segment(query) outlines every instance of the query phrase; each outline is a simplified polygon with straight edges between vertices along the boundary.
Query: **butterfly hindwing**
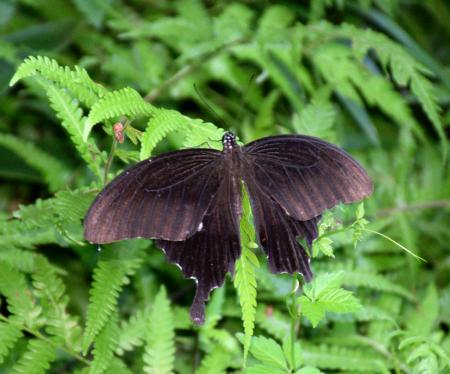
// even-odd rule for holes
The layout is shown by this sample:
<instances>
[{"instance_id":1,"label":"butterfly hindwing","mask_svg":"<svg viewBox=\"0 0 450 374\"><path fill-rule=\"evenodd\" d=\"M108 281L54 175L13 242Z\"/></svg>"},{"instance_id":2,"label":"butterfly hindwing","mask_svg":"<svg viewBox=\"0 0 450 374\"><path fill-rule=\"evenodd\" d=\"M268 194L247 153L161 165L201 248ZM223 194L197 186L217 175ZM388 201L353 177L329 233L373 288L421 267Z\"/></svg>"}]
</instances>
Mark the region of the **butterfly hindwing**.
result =
<instances>
[{"instance_id":1,"label":"butterfly hindwing","mask_svg":"<svg viewBox=\"0 0 450 374\"><path fill-rule=\"evenodd\" d=\"M282 207L262 190L252 177L247 174L244 178L249 194L254 218L254 222L260 245L264 250L268 256L269 269L274 273L291 273L300 272L308 282L312 277L312 272L309 263L309 258L304 248L296 239L304 239L310 247L312 242L317 236L317 224L320 219L320 216L307 221L299 221L288 215Z\"/></svg>"},{"instance_id":2,"label":"butterfly hindwing","mask_svg":"<svg viewBox=\"0 0 450 374\"><path fill-rule=\"evenodd\" d=\"M85 219L85 236L87 240L96 243L107 243L119 240L139 237L172 240L183 240L195 233L220 185L223 162L223 156L221 152L207 149L193 149L168 153L145 160L125 171L111 182L97 197L90 209Z\"/></svg>"},{"instance_id":3,"label":"butterfly hindwing","mask_svg":"<svg viewBox=\"0 0 450 374\"><path fill-rule=\"evenodd\" d=\"M344 151L320 139L307 136L298 135L296 136L277 136L260 139L244 146L243 151L246 164L253 169L254 181L267 195L271 197L290 215L298 220L307 221L316 217L325 210L333 207L341 202L348 203L360 200L372 193L372 182L362 167L349 155Z\"/></svg>"},{"instance_id":4,"label":"butterfly hindwing","mask_svg":"<svg viewBox=\"0 0 450 374\"><path fill-rule=\"evenodd\" d=\"M200 324L204 321L204 305L209 296L211 290L222 285L228 271L233 272L235 262L240 255L240 247L239 224L241 215L240 178L233 177L231 169L224 169L221 185L202 221L196 233L184 241L177 242L173 241L157 240L156 245L164 250L169 261L179 264L186 278L195 278L197 285L196 294L191 309L191 318L195 323Z\"/></svg>"}]
</instances>

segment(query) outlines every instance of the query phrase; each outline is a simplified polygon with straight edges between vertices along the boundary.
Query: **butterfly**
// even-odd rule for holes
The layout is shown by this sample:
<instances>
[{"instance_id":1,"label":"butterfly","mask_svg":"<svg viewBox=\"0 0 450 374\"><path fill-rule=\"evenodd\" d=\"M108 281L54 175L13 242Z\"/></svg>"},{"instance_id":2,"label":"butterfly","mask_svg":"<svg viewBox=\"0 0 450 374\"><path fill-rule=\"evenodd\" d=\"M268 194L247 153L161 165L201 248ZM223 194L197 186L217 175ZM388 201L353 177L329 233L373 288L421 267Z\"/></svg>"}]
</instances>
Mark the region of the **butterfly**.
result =
<instances>
[{"instance_id":1,"label":"butterfly","mask_svg":"<svg viewBox=\"0 0 450 374\"><path fill-rule=\"evenodd\" d=\"M99 244L140 237L154 239L156 245L164 251L169 261L179 265L185 277L195 279L197 287L190 313L193 323L202 324L205 318L205 304L212 289L222 286L227 272L233 272L235 263L240 254L241 187L245 186L250 200L258 242L268 256L269 269L275 273L301 273L306 281L312 280L309 256L297 239L303 239L310 248L318 233L317 226L323 211L341 203L349 203L361 200L373 193L372 181L359 163L343 150L318 138L302 135L283 135L262 138L240 147L231 132L226 132L222 138L223 150L196 148L174 151L141 161L118 176L101 191L90 208L84 221L85 237L88 241Z\"/></svg>"}]
</instances>

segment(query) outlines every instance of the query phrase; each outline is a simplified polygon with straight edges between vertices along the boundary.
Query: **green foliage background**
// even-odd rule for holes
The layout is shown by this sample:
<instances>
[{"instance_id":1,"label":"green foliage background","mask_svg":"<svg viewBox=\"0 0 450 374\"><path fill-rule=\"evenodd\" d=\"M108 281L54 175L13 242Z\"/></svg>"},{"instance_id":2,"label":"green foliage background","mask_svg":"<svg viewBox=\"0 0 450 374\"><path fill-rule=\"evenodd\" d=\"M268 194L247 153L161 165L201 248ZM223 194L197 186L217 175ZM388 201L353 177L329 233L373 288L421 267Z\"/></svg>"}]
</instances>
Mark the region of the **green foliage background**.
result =
<instances>
[{"instance_id":1,"label":"green foliage background","mask_svg":"<svg viewBox=\"0 0 450 374\"><path fill-rule=\"evenodd\" d=\"M450 6L443 0L282 1L227 1L1 0L0 5L0 359L0 373L289 373L449 373L450 329L450 184L449 169L450 77ZM256 243L247 199L241 224L243 255L223 288L214 291L207 307L206 325L194 328L187 315L195 286L147 240L133 240L100 247L88 244L82 237L82 220L93 198L103 185L130 163L168 150L207 145L219 148L223 129L233 130L244 143L260 137L283 133L311 134L339 144L360 160L374 180L375 194L362 205L338 207L324 217L312 250L315 281L302 287L297 277L270 274ZM119 120L125 124L125 143L114 141L112 126ZM223 125L212 113L209 106L223 119Z\"/></svg>"}]
</instances>

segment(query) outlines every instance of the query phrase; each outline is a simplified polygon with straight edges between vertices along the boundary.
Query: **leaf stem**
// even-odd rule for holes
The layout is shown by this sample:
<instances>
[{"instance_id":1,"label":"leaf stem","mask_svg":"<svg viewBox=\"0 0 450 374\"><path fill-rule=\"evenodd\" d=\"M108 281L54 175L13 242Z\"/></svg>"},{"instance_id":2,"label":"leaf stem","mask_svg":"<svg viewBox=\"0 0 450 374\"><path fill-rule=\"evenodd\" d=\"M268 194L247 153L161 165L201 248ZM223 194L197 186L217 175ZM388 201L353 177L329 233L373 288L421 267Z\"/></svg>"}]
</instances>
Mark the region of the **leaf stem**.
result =
<instances>
[{"instance_id":1,"label":"leaf stem","mask_svg":"<svg viewBox=\"0 0 450 374\"><path fill-rule=\"evenodd\" d=\"M388 236L381 233L377 231L365 228L363 228L363 231L369 232L380 236L394 244L402 249L414 257L424 262L428 262L426 260L419 256L414 253L401 244L396 241Z\"/></svg>"},{"instance_id":2,"label":"leaf stem","mask_svg":"<svg viewBox=\"0 0 450 374\"><path fill-rule=\"evenodd\" d=\"M104 173L103 184L105 185L107 184L109 171L111 167L112 163L114 157L118 142L115 136L113 136L113 141L111 147L105 167ZM123 117L119 121L124 124L123 126L123 130L124 132L126 128L130 122L129 118Z\"/></svg>"}]
</instances>

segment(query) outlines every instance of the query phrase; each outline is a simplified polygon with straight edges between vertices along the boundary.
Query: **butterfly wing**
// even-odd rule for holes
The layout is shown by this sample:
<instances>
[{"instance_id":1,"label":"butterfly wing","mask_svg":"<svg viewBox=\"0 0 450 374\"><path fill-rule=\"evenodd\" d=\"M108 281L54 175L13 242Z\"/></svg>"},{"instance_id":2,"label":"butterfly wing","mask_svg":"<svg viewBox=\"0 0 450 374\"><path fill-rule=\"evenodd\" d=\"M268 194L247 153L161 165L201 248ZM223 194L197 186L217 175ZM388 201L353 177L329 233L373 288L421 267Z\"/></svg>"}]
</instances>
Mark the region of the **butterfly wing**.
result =
<instances>
[{"instance_id":1,"label":"butterfly wing","mask_svg":"<svg viewBox=\"0 0 450 374\"><path fill-rule=\"evenodd\" d=\"M125 171L111 182L97 197L86 216L84 224L85 230L85 238L94 243L107 243L119 240L139 237L164 239L169 240L183 240L195 233L214 197L219 188L222 179L221 172L223 165L223 156L221 152L207 149L188 149L169 153L145 160Z\"/></svg>"},{"instance_id":2,"label":"butterfly wing","mask_svg":"<svg viewBox=\"0 0 450 374\"><path fill-rule=\"evenodd\" d=\"M200 228L194 235L184 241L180 242L157 240L156 245L163 249L169 261L178 264L187 278L194 278L197 284L197 288L190 314L193 321L198 324L202 324L205 317L205 303L212 289L219 287L223 284L227 271L233 272L235 262L240 255L240 248L239 225L241 214L240 183L239 178L233 176L231 169L225 168L221 185L202 221Z\"/></svg>"},{"instance_id":3,"label":"butterfly wing","mask_svg":"<svg viewBox=\"0 0 450 374\"><path fill-rule=\"evenodd\" d=\"M246 145L243 149L245 160L254 171L254 181L262 191L280 205L287 214L300 221L307 221L316 217L324 211L342 202L348 203L360 200L370 195L372 191L372 183L367 174L357 161L341 149L320 139L313 137L299 135L295 136L274 136L255 141Z\"/></svg>"},{"instance_id":4,"label":"butterfly wing","mask_svg":"<svg viewBox=\"0 0 450 374\"><path fill-rule=\"evenodd\" d=\"M254 222L260 245L264 250L268 256L269 269L275 273L291 273L300 272L308 282L312 277L312 273L309 263L309 258L304 248L296 239L305 239L309 247L318 234L316 226L321 217L319 216L306 221L299 221L288 215L285 211L275 200L265 193L252 176L247 173L244 177L248 190L254 217Z\"/></svg>"}]
</instances>

